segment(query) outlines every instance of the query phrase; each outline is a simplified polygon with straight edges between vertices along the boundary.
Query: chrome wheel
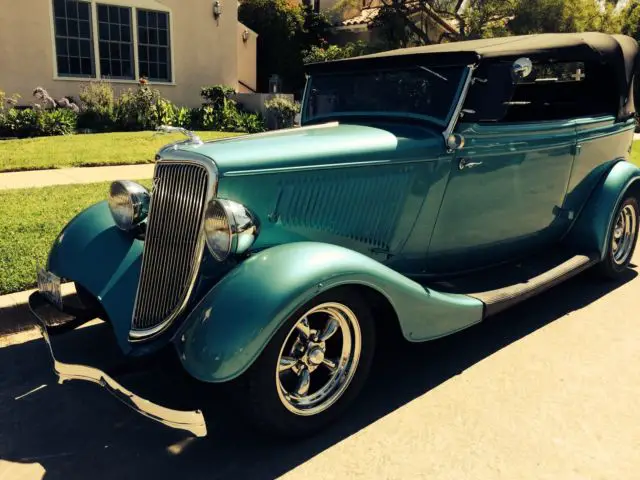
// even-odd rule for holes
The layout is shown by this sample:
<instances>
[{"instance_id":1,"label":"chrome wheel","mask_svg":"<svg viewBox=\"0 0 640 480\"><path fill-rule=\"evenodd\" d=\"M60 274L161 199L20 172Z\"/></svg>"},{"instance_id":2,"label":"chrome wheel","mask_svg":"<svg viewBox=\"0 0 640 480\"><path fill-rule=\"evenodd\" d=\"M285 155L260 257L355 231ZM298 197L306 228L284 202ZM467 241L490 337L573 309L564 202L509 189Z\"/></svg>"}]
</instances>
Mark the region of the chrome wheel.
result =
<instances>
[{"instance_id":1,"label":"chrome wheel","mask_svg":"<svg viewBox=\"0 0 640 480\"><path fill-rule=\"evenodd\" d=\"M611 251L614 263L618 265L623 265L629 261L630 255L633 251L636 240L637 231L638 213L633 204L626 204L619 213L614 226L612 237Z\"/></svg>"},{"instance_id":2,"label":"chrome wheel","mask_svg":"<svg viewBox=\"0 0 640 480\"><path fill-rule=\"evenodd\" d=\"M288 334L280 350L277 363L275 377L278 395L285 408L296 415L306 416L315 415L328 409L343 395L352 380L357 369L360 357L362 340L359 322L352 310L340 303L323 303L312 308L300 317Z\"/></svg>"}]
</instances>

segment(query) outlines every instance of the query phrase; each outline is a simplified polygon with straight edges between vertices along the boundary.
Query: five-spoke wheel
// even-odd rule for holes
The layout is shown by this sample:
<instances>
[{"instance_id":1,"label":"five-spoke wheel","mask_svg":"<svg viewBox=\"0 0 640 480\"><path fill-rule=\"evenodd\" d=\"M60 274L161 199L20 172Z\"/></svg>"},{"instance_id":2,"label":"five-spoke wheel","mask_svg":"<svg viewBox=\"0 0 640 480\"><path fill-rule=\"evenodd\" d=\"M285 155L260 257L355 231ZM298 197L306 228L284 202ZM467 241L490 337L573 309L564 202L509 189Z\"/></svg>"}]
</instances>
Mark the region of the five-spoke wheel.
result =
<instances>
[{"instance_id":1,"label":"five-spoke wheel","mask_svg":"<svg viewBox=\"0 0 640 480\"><path fill-rule=\"evenodd\" d=\"M359 323L355 315L346 305L338 303L325 303L314 307L303 314L290 331L281 348L276 371L276 380L279 396L285 408L298 415L314 415L327 409L338 399L349 385L357 368L361 349L361 335Z\"/></svg>"},{"instance_id":2,"label":"five-spoke wheel","mask_svg":"<svg viewBox=\"0 0 640 480\"><path fill-rule=\"evenodd\" d=\"M249 409L254 423L272 433L293 437L310 434L322 428L339 416L361 390L369 371L375 345L375 326L369 308L355 289L344 287L325 292L309 302L292 315L273 337L261 355L244 376L246 389L242 399L249 402Z\"/></svg>"},{"instance_id":3,"label":"five-spoke wheel","mask_svg":"<svg viewBox=\"0 0 640 480\"><path fill-rule=\"evenodd\" d=\"M640 210L637 199L632 196L627 196L623 201L616 214L610 233L610 240L604 260L600 263L599 267L601 273L610 278L617 278L622 275L631 261L635 249L638 236Z\"/></svg>"}]
</instances>

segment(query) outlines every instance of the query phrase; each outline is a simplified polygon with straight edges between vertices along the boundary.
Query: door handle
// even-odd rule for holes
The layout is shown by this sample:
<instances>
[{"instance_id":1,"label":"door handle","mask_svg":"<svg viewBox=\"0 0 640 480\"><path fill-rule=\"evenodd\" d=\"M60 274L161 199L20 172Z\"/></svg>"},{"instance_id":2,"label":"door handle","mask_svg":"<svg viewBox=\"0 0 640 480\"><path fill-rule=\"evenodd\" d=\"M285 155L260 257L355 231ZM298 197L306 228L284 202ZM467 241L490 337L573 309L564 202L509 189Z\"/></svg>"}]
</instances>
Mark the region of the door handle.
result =
<instances>
[{"instance_id":1,"label":"door handle","mask_svg":"<svg viewBox=\"0 0 640 480\"><path fill-rule=\"evenodd\" d=\"M459 161L459 165L458 166L460 170L469 169L477 167L482 165L484 163L482 162L474 162L469 159L464 158Z\"/></svg>"}]
</instances>

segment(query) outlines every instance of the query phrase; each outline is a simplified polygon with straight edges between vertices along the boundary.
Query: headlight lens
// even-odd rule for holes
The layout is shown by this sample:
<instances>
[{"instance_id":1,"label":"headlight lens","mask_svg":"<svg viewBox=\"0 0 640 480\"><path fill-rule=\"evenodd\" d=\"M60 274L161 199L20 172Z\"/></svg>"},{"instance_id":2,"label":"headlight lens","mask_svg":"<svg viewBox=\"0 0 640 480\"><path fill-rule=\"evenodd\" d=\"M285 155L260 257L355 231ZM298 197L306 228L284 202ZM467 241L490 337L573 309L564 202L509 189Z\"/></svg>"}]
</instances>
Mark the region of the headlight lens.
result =
<instances>
[{"instance_id":1,"label":"headlight lens","mask_svg":"<svg viewBox=\"0 0 640 480\"><path fill-rule=\"evenodd\" d=\"M113 219L117 226L124 231L129 231L145 219L148 213L150 196L148 190L143 186L134 182L133 181L116 181L111 184L108 202Z\"/></svg>"},{"instance_id":2,"label":"headlight lens","mask_svg":"<svg viewBox=\"0 0 640 480\"><path fill-rule=\"evenodd\" d=\"M215 199L209 204L205 217L205 231L208 248L216 260L224 261L232 254L241 254L247 251L253 244L259 233L259 224L255 216L244 205L228 200Z\"/></svg>"}]
</instances>

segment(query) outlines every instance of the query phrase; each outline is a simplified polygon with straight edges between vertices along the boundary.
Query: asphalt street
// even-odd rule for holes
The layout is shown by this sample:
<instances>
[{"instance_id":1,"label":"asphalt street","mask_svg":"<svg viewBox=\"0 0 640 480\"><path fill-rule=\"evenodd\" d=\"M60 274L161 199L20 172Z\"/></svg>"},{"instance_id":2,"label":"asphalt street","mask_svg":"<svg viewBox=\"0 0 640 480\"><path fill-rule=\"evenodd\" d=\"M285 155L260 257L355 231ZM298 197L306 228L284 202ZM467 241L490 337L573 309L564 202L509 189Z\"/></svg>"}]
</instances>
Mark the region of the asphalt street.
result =
<instances>
[{"instance_id":1,"label":"asphalt street","mask_svg":"<svg viewBox=\"0 0 640 480\"><path fill-rule=\"evenodd\" d=\"M190 404L198 394L206 397L210 437L201 440L166 428L134 413L97 386L80 382L57 385L45 346L40 339L0 348L0 479L214 479L218 478L257 479L280 477L309 480L363 478L410 479L602 479L640 479L640 281L635 267L621 283L602 283L588 273L457 335L425 344L392 344L379 349L372 377L361 397L343 420L313 439L286 443L255 434L242 423L242 411L229 409L223 388L203 388L186 380L174 381L160 371L150 377L134 379L142 390L173 388L167 401ZM110 337L105 324L85 328L68 336L63 347L94 351L93 345Z\"/></svg>"}]
</instances>

